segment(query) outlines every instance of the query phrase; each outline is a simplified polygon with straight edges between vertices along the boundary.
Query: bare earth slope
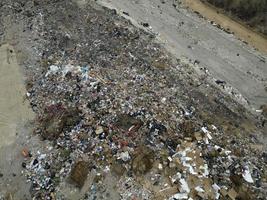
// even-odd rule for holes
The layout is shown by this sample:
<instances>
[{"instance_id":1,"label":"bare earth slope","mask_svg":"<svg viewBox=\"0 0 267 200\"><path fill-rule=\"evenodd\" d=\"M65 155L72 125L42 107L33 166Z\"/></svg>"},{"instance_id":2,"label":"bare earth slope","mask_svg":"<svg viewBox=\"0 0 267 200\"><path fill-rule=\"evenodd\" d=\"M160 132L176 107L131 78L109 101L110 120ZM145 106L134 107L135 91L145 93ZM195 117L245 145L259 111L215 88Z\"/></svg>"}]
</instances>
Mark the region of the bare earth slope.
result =
<instances>
[{"instance_id":1,"label":"bare earth slope","mask_svg":"<svg viewBox=\"0 0 267 200\"><path fill-rule=\"evenodd\" d=\"M227 16L223 13L219 13L219 9L216 9L216 7L212 7L208 5L203 3L199 0L195 1L196 0L185 0L184 2L186 6L188 6L193 10L200 13L206 18L218 24L224 28L224 29L234 33L236 37L241 39L245 41L250 45L254 47L260 51L261 52L267 54L267 38L260 34L254 31L246 26L245 25L233 20L229 17Z\"/></svg>"},{"instance_id":2,"label":"bare earth slope","mask_svg":"<svg viewBox=\"0 0 267 200\"><path fill-rule=\"evenodd\" d=\"M239 41L236 37L221 30L211 25L208 21L201 18L196 14L184 9L176 3L176 9L172 4L178 1L144 0L99 0L105 5L129 13L130 17L139 23L142 22L147 22L155 32L159 34L159 38L167 47L173 53L178 57L185 56L191 59L200 61L200 66L208 69L216 79L224 80L238 90L250 103L256 110L261 105L266 103L267 99L267 93L266 89L267 83L267 61L266 54L256 51Z\"/></svg>"}]
</instances>

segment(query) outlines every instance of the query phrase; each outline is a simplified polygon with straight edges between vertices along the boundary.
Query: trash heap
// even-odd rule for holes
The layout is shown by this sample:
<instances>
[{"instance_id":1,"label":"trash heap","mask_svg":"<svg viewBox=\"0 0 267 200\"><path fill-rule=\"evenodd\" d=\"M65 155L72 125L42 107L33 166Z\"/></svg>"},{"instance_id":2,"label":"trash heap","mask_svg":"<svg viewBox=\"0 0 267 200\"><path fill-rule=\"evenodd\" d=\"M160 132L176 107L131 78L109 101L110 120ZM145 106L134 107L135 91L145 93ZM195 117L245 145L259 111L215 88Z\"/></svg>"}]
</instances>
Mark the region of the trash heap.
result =
<instances>
[{"instance_id":1,"label":"trash heap","mask_svg":"<svg viewBox=\"0 0 267 200\"><path fill-rule=\"evenodd\" d=\"M28 178L32 183L32 191L36 198L57 199L66 198L57 187L62 182L67 181L82 189L90 173L94 173L95 175L89 191L85 192L84 199L94 199L92 189L96 190L95 193L101 193L99 187L106 187L105 180L107 176L113 176L115 181L112 183L122 199L215 199L226 198L230 199L243 198L252 199L252 185L256 190L261 187L263 168L257 168L260 162L252 158L247 158L240 155L233 154L231 148L220 146L221 142L213 138L224 138L224 133L211 124L202 124L194 117L196 112L193 106L188 109L171 102L178 101L173 95L177 92L175 88L167 88L164 84L165 79L158 78L158 82L153 81L152 75L138 74L135 69L127 71L110 73L108 78L103 75L100 70L88 65L83 66L69 64L61 66L52 64L44 75L37 91L43 98L36 98L36 103L44 108L39 116L36 132L41 138L52 141L51 146L43 153L38 151L30 158L25 166ZM29 98L37 92L28 91ZM166 90L153 89L162 86ZM121 81L121 75L126 77ZM231 141L233 147L237 144Z\"/></svg>"},{"instance_id":2,"label":"trash heap","mask_svg":"<svg viewBox=\"0 0 267 200\"><path fill-rule=\"evenodd\" d=\"M45 142L41 149L29 149L23 150L24 161L22 165L23 173L31 184L31 192L33 199L123 199L127 200L148 199L265 199L267 176L266 168L267 156L256 134L260 130L242 107L196 74L189 64L182 63L168 55L161 46L155 42L154 36L132 26L130 22L118 16L114 10L109 10L95 6L77 7L74 3L65 1L56 1L50 4L48 1L35 9L42 14L42 22L34 25L31 31L41 31L38 49L41 56L39 66L28 68L32 74L27 83L27 97L37 115L35 133Z\"/></svg>"}]
</instances>

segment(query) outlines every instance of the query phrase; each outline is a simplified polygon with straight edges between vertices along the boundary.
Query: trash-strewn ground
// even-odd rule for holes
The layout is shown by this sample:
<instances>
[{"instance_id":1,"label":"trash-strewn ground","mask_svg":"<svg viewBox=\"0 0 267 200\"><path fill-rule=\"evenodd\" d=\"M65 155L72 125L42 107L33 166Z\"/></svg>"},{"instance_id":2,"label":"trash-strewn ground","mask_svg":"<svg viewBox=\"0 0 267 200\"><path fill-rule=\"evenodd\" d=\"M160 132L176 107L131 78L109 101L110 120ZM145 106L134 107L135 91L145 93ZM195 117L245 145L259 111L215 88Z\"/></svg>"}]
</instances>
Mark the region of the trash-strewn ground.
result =
<instances>
[{"instance_id":1,"label":"trash-strewn ground","mask_svg":"<svg viewBox=\"0 0 267 200\"><path fill-rule=\"evenodd\" d=\"M232 21L222 14L218 14L208 7L203 5L200 0L110 0L98 0L98 2L108 7L117 9L120 14L132 20L138 24L144 23L150 25L145 29L157 33L157 39L170 51L178 58L187 57L192 60L197 60L201 68L206 68L212 75L216 79L221 80L237 89L249 103L252 110L256 110L267 101L267 93L266 89L267 85L267 62L266 53L261 53L253 49L247 42L253 46L254 42L259 45L263 52L267 52L267 40L259 36L243 26ZM189 5L190 9L186 9L187 5ZM192 8L195 12L190 10Z\"/></svg>"},{"instance_id":2,"label":"trash-strewn ground","mask_svg":"<svg viewBox=\"0 0 267 200\"><path fill-rule=\"evenodd\" d=\"M8 43L14 46L19 64L24 68L26 89L25 100L29 102L36 115L33 133L24 133L27 139L18 153L21 167L16 173L3 168L0 162L0 199L125 199L129 200L150 199L266 199L267 175L266 167L267 157L264 135L266 108L262 107L262 116L255 117L239 104L229 96L210 83L204 68L201 76L195 72L196 62L173 58L155 39L155 35L136 28L129 21L117 15L116 11L104 8L92 2L81 4L64 0L4 0L0 5L0 31L1 43ZM18 175L25 177L27 181L12 185L6 184L10 180L14 182ZM28 188L23 191L21 187ZM1 173L2 169L6 174Z\"/></svg>"}]
</instances>

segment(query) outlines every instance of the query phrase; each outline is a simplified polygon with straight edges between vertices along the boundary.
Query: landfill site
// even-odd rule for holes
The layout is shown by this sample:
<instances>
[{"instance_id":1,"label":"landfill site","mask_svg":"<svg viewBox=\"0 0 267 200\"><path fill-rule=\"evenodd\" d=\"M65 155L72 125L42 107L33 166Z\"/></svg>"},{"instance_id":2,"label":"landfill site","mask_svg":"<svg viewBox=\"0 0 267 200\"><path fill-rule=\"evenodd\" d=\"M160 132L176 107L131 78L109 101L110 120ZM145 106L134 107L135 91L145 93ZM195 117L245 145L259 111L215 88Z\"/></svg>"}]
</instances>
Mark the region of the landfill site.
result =
<instances>
[{"instance_id":1,"label":"landfill site","mask_svg":"<svg viewBox=\"0 0 267 200\"><path fill-rule=\"evenodd\" d=\"M0 0L0 200L183 200L267 200L267 38L266 34L235 20L215 7L198 0L13 0Z\"/></svg>"}]
</instances>

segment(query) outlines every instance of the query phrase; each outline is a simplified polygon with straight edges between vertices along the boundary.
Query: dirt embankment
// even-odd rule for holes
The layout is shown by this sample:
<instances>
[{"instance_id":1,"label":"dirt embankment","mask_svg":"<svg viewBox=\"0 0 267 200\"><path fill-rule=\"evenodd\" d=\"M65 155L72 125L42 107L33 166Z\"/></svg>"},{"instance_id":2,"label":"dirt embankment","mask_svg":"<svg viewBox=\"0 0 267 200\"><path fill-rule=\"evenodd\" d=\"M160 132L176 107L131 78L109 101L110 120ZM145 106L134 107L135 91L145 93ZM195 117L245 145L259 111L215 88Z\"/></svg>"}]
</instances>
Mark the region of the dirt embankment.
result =
<instances>
[{"instance_id":1,"label":"dirt embankment","mask_svg":"<svg viewBox=\"0 0 267 200\"><path fill-rule=\"evenodd\" d=\"M199 13L204 17L211 21L215 22L215 23L220 25L224 29L234 33L237 37L246 42L257 49L262 52L267 53L267 40L265 37L248 27L244 24L238 21L235 21L231 18L222 13L215 7L213 7L198 0L183 0L184 4L189 7L193 10Z\"/></svg>"},{"instance_id":2,"label":"dirt embankment","mask_svg":"<svg viewBox=\"0 0 267 200\"><path fill-rule=\"evenodd\" d=\"M222 11L231 17L237 20L240 20L257 31L266 35L267 36L267 1L265 0L223 0L225 1L219 0L201 0L204 2L222 9Z\"/></svg>"}]
</instances>

